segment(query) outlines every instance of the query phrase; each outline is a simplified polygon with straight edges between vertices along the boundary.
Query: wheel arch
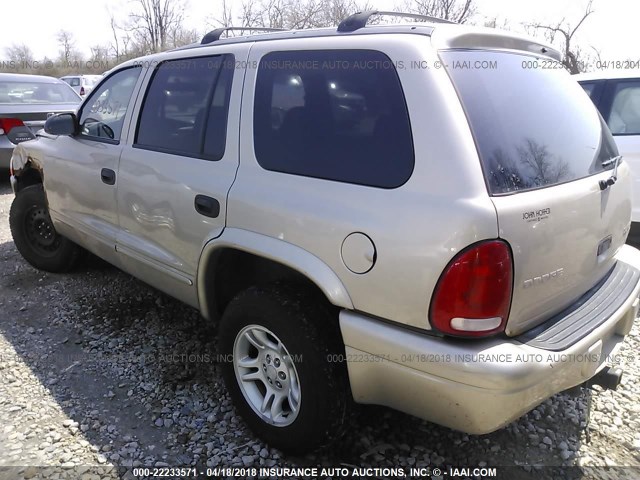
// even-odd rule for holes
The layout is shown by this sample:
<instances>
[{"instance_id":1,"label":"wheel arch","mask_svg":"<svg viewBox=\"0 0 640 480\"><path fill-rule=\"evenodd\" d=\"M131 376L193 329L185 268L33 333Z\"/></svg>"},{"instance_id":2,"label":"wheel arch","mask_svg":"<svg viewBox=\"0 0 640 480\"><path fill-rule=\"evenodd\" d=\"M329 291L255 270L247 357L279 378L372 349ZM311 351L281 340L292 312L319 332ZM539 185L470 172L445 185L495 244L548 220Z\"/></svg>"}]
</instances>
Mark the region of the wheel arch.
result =
<instances>
[{"instance_id":1,"label":"wheel arch","mask_svg":"<svg viewBox=\"0 0 640 480\"><path fill-rule=\"evenodd\" d=\"M297 246L275 238L237 228L227 228L221 236L208 242L201 253L197 277L197 288L201 313L208 320L217 322L226 305L237 293L257 283L267 283L279 280L286 280L306 283L323 295L330 304L340 308L353 309L353 303L343 283L331 268L313 254Z\"/></svg>"},{"instance_id":2,"label":"wheel arch","mask_svg":"<svg viewBox=\"0 0 640 480\"><path fill-rule=\"evenodd\" d=\"M27 187L30 186L44 183L42 166L30 156L24 146L19 144L15 148L10 161L10 170L15 180L15 194Z\"/></svg>"}]
</instances>

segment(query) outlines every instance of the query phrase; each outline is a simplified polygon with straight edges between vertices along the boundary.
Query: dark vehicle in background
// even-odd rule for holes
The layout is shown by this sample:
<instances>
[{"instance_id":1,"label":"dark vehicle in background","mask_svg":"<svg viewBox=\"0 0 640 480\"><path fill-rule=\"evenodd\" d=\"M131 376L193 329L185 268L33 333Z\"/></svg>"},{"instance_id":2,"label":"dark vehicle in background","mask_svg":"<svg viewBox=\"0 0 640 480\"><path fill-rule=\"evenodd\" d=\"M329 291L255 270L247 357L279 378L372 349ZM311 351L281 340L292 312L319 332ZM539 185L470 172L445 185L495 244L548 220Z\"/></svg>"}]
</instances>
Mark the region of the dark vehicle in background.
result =
<instances>
[{"instance_id":1,"label":"dark vehicle in background","mask_svg":"<svg viewBox=\"0 0 640 480\"><path fill-rule=\"evenodd\" d=\"M36 131L42 128L47 118L57 113L68 112L74 112L81 101L81 97L65 82L51 77L33 75L0 73L0 169L8 168L13 149L18 143L35 138Z\"/></svg>"}]
</instances>

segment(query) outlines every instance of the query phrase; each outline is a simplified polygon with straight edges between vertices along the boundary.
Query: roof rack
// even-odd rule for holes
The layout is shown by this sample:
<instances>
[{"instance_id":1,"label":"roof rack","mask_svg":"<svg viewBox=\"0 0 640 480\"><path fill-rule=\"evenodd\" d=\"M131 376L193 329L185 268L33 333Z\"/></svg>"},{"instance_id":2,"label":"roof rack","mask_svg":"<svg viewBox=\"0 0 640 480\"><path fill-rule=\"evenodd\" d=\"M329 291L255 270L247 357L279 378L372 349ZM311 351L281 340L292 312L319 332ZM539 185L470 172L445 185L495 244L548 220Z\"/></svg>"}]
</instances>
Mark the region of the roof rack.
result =
<instances>
[{"instance_id":1,"label":"roof rack","mask_svg":"<svg viewBox=\"0 0 640 480\"><path fill-rule=\"evenodd\" d=\"M436 17L411 13L386 11L369 10L371 11L358 12L344 19L338 26L338 32L351 32L365 27L370 17L375 15L401 17L405 17L420 20L424 20L439 23L448 23L452 24L457 23L452 21Z\"/></svg>"},{"instance_id":2,"label":"roof rack","mask_svg":"<svg viewBox=\"0 0 640 480\"><path fill-rule=\"evenodd\" d=\"M282 31L286 29L280 28L256 27L221 27L223 28L218 28L207 33L202 39L200 43L204 45L214 42L220 39L221 35L225 32L232 31L263 31L267 32L274 31Z\"/></svg>"}]
</instances>

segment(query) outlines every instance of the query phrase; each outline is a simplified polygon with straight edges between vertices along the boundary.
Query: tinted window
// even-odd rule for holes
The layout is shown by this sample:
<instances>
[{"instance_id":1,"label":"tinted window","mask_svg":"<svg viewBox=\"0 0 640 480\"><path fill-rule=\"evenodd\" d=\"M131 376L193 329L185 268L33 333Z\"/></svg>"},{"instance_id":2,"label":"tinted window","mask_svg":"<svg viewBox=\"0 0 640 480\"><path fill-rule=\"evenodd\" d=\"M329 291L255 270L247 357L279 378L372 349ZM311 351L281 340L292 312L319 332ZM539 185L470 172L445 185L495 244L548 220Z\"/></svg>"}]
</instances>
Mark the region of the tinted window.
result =
<instances>
[{"instance_id":1,"label":"tinted window","mask_svg":"<svg viewBox=\"0 0 640 480\"><path fill-rule=\"evenodd\" d=\"M636 135L640 134L640 81L629 81L616 83L611 110L607 120L608 125L614 135Z\"/></svg>"},{"instance_id":2,"label":"tinted window","mask_svg":"<svg viewBox=\"0 0 640 480\"><path fill-rule=\"evenodd\" d=\"M229 96L233 71L233 60L228 57L218 56L193 59L183 59L164 62L156 69L145 99L140 117L136 145L141 147L196 156L204 155L208 158L220 159L224 152Z\"/></svg>"},{"instance_id":3,"label":"tinted window","mask_svg":"<svg viewBox=\"0 0 640 480\"><path fill-rule=\"evenodd\" d=\"M556 69L526 68L532 63L533 57L508 53L469 51L449 51L442 54L468 117L475 139L490 194L498 194L535 189L571 181L603 171L602 162L616 155L617 150L610 134L598 112L581 87L559 64ZM477 64L492 65L496 68L470 68Z\"/></svg>"},{"instance_id":4,"label":"tinted window","mask_svg":"<svg viewBox=\"0 0 640 480\"><path fill-rule=\"evenodd\" d=\"M80 103L81 99L69 86L62 83L53 83L0 81L0 104L76 104Z\"/></svg>"},{"instance_id":5,"label":"tinted window","mask_svg":"<svg viewBox=\"0 0 640 480\"><path fill-rule=\"evenodd\" d=\"M276 52L265 56L260 62L257 80L254 119L254 137L256 157L262 168L281 172L379 187L392 188L402 185L411 175L414 163L413 145L405 100L397 74L391 60L379 51L321 51Z\"/></svg>"},{"instance_id":6,"label":"tinted window","mask_svg":"<svg viewBox=\"0 0 640 480\"><path fill-rule=\"evenodd\" d=\"M595 83L581 83L581 85L584 90L590 97L592 96L595 89Z\"/></svg>"},{"instance_id":7,"label":"tinted window","mask_svg":"<svg viewBox=\"0 0 640 480\"><path fill-rule=\"evenodd\" d=\"M124 120L134 88L141 70L140 68L134 67L119 71L111 76L97 89L92 92L91 96L83 108L80 119L81 133L83 135L116 141L120 139Z\"/></svg>"}]
</instances>

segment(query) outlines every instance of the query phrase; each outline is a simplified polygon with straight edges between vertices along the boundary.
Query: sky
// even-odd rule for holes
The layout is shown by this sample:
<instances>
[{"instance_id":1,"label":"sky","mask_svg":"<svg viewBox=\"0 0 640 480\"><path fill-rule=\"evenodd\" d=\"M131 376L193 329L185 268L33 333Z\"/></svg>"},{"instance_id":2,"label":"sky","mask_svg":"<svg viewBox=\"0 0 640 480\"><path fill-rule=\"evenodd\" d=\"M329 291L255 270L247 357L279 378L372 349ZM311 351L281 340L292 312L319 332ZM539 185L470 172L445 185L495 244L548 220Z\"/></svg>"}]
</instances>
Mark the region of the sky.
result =
<instances>
[{"instance_id":1,"label":"sky","mask_svg":"<svg viewBox=\"0 0 640 480\"><path fill-rule=\"evenodd\" d=\"M62 29L72 32L78 49L88 58L91 46L98 44L108 45L113 40L109 20L111 11L116 18L125 19L133 0L55 0L30 0L28 9L17 8L3 13L0 22L0 59L6 58L4 48L13 44L26 44L33 50L36 59L46 56L56 59L59 49L55 33ZM583 49L593 53L592 46L600 51L602 60L640 60L640 29L637 24L640 13L640 2L636 0L594 0L593 6L594 12L584 23L574 41ZM573 25L582 17L587 0L475 0L480 17L497 17L508 22L512 30L522 30L521 24L535 22L555 24L563 18ZM215 27L214 19L219 17L222 0L187 0L188 6L185 12L185 27L196 29L203 34ZM394 0L369 0L375 7L381 9L393 9ZM242 0L230 0L231 5L239 8Z\"/></svg>"}]
</instances>

